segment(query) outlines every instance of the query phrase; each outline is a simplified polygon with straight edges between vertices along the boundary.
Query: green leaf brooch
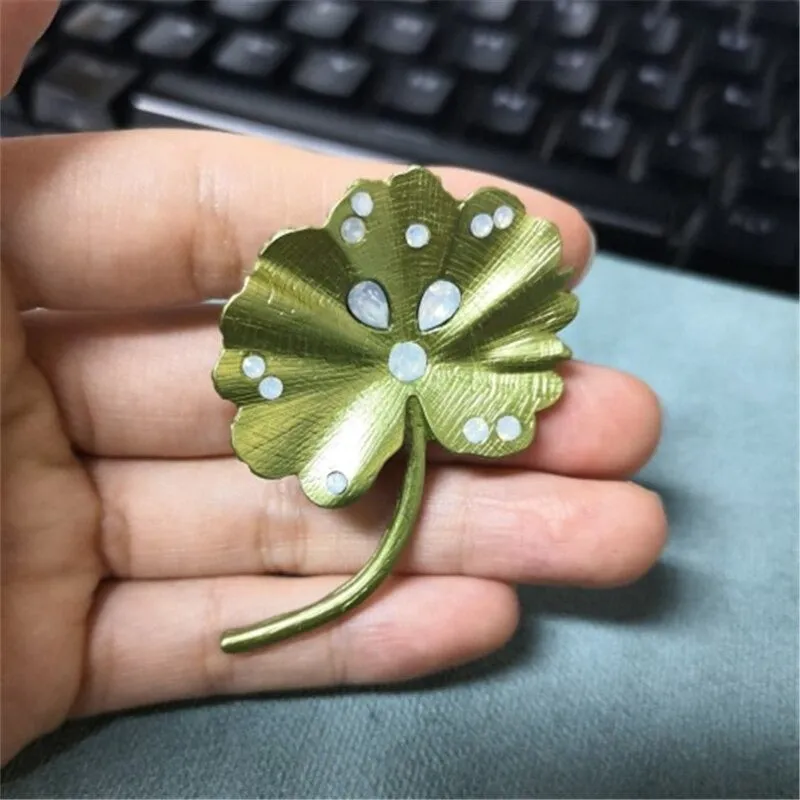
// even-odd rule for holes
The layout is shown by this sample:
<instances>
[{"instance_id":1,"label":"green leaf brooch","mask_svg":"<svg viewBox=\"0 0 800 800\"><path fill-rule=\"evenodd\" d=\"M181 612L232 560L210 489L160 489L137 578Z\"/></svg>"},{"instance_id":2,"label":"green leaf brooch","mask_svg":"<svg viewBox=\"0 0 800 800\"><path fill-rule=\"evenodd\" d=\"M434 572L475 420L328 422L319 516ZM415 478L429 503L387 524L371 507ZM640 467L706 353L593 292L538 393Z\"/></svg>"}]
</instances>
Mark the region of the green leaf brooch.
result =
<instances>
[{"instance_id":1,"label":"green leaf brooch","mask_svg":"<svg viewBox=\"0 0 800 800\"><path fill-rule=\"evenodd\" d=\"M282 640L333 620L364 601L389 574L413 531L422 500L427 441L434 440L452 452L499 458L528 448L534 437L536 413L556 403L563 390L563 380L552 368L572 353L555 335L576 316L579 301L568 289L569 271L561 269L561 239L555 224L527 216L520 200L505 191L487 187L460 202L449 195L432 172L416 166L385 181L357 181L334 209L324 227L281 232L264 247L242 290L230 299L221 315L223 349L213 373L217 392L239 408L232 426L233 449L256 475L270 480L296 475L310 501L333 509L353 502L369 489L387 460L406 445L408 464L395 514L374 555L360 571L338 589L310 606L222 634L221 645L226 652L241 652Z\"/></svg>"}]
</instances>

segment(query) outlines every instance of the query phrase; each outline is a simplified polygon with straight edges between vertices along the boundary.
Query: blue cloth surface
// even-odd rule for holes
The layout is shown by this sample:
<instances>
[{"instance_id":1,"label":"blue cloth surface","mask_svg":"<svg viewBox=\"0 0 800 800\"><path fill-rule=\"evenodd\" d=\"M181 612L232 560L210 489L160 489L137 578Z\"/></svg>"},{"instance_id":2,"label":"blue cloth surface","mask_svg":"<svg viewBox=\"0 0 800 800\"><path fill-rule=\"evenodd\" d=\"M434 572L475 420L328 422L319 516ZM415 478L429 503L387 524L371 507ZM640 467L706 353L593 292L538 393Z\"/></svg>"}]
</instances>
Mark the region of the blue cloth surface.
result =
<instances>
[{"instance_id":1,"label":"blue cloth surface","mask_svg":"<svg viewBox=\"0 0 800 800\"><path fill-rule=\"evenodd\" d=\"M27 749L4 772L6 797L598 797L775 798L798 797L798 305L789 300L601 256L581 291L582 312L564 336L578 357L628 370L646 379L661 397L665 411L664 439L640 481L662 493L670 519L671 541L659 565L637 585L610 592L522 588L523 621L508 647L478 664L401 688L259 697L167 707L73 724Z\"/></svg>"}]
</instances>

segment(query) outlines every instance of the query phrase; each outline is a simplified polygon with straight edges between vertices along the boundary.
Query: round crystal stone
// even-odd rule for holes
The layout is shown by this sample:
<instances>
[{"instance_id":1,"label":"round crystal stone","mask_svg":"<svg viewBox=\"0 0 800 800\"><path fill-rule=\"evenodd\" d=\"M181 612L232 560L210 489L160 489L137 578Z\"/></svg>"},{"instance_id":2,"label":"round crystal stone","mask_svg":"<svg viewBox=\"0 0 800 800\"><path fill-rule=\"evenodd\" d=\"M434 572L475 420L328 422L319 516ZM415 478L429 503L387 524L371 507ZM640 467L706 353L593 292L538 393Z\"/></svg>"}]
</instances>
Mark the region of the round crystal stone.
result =
<instances>
[{"instance_id":1,"label":"round crystal stone","mask_svg":"<svg viewBox=\"0 0 800 800\"><path fill-rule=\"evenodd\" d=\"M494 224L491 216L485 213L481 213L474 216L470 224L470 230L473 236L480 239L488 237L493 230Z\"/></svg>"},{"instance_id":2,"label":"round crystal stone","mask_svg":"<svg viewBox=\"0 0 800 800\"><path fill-rule=\"evenodd\" d=\"M243 359L241 367L243 373L246 377L254 380L259 378L265 373L266 367L266 361L259 355L252 354L247 356Z\"/></svg>"},{"instance_id":3,"label":"round crystal stone","mask_svg":"<svg viewBox=\"0 0 800 800\"><path fill-rule=\"evenodd\" d=\"M348 479L341 471L331 471L326 478L326 488L331 494L339 496L345 492L348 486Z\"/></svg>"},{"instance_id":4,"label":"round crystal stone","mask_svg":"<svg viewBox=\"0 0 800 800\"><path fill-rule=\"evenodd\" d=\"M277 399L283 392L283 383L277 376L268 376L259 383L258 389L259 393L264 399L271 400Z\"/></svg>"},{"instance_id":5,"label":"round crystal stone","mask_svg":"<svg viewBox=\"0 0 800 800\"><path fill-rule=\"evenodd\" d=\"M385 293L382 287L374 281L363 281L356 284L348 293L347 304L349 309L355 318L369 327L377 329L389 329L389 304Z\"/></svg>"},{"instance_id":6,"label":"round crystal stone","mask_svg":"<svg viewBox=\"0 0 800 800\"><path fill-rule=\"evenodd\" d=\"M356 244L363 240L366 231L365 223L358 217L352 217L345 219L341 226L340 232L343 240L350 244Z\"/></svg>"},{"instance_id":7,"label":"round crystal stone","mask_svg":"<svg viewBox=\"0 0 800 800\"><path fill-rule=\"evenodd\" d=\"M461 292L455 284L446 280L437 280L428 286L421 299L418 311L418 322L420 330L424 332L438 327L453 317L460 305L461 299Z\"/></svg>"},{"instance_id":8,"label":"round crystal stone","mask_svg":"<svg viewBox=\"0 0 800 800\"><path fill-rule=\"evenodd\" d=\"M361 191L354 194L351 199L351 207L354 213L361 217L368 217L371 213L373 211L374 205L372 198L367 192Z\"/></svg>"},{"instance_id":9,"label":"round crystal stone","mask_svg":"<svg viewBox=\"0 0 800 800\"><path fill-rule=\"evenodd\" d=\"M473 444L483 444L488 440L490 431L489 426L485 419L481 417L475 417L468 420L463 427L463 434L468 441Z\"/></svg>"},{"instance_id":10,"label":"round crystal stone","mask_svg":"<svg viewBox=\"0 0 800 800\"><path fill-rule=\"evenodd\" d=\"M496 424L496 429L498 437L504 441L512 441L518 438L523 430L519 419L512 415L508 415L500 418Z\"/></svg>"},{"instance_id":11,"label":"round crystal stone","mask_svg":"<svg viewBox=\"0 0 800 800\"><path fill-rule=\"evenodd\" d=\"M388 363L389 370L393 376L402 382L409 383L418 379L425 374L427 367L427 355L424 349L418 344L414 342L402 342L394 345L390 352Z\"/></svg>"},{"instance_id":12,"label":"round crystal stone","mask_svg":"<svg viewBox=\"0 0 800 800\"><path fill-rule=\"evenodd\" d=\"M514 210L508 206L500 206L494 211L493 219L495 227L499 229L507 229L513 221L514 217Z\"/></svg>"},{"instance_id":13,"label":"round crystal stone","mask_svg":"<svg viewBox=\"0 0 800 800\"><path fill-rule=\"evenodd\" d=\"M417 249L421 248L427 245L430 239L430 231L426 225L419 223L414 223L408 227L405 236L407 244L411 247Z\"/></svg>"}]
</instances>

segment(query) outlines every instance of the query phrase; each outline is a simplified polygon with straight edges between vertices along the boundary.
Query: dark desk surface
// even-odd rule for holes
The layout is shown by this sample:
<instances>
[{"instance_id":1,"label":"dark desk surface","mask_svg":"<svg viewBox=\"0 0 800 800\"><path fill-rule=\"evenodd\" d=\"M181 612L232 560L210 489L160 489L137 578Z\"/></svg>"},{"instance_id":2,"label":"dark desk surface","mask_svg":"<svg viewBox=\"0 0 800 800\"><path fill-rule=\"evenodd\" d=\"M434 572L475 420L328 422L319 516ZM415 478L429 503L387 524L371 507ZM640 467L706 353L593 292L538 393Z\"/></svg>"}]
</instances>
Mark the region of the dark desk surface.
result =
<instances>
[{"instance_id":1,"label":"dark desk surface","mask_svg":"<svg viewBox=\"0 0 800 800\"><path fill-rule=\"evenodd\" d=\"M647 379L661 396L667 418L662 446L640 479L663 494L671 523L672 540L660 564L638 585L609 593L523 588L525 615L517 636L507 648L482 663L402 689L249 699L154 710L73 725L29 749L6 771L6 797L654 797L777 798L798 796L798 305L789 300L705 282L604 257L582 289L583 311L566 337L579 357L629 370Z\"/></svg>"}]
</instances>

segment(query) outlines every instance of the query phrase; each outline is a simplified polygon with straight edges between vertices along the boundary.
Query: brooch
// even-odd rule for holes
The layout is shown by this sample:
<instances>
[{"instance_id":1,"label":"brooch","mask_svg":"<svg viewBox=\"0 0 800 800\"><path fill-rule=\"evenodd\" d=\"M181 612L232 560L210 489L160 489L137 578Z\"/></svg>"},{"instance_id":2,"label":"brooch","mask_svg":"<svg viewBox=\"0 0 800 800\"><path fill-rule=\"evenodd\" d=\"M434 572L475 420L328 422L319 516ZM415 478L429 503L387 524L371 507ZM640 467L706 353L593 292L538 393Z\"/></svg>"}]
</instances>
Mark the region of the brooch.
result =
<instances>
[{"instance_id":1,"label":"brooch","mask_svg":"<svg viewBox=\"0 0 800 800\"><path fill-rule=\"evenodd\" d=\"M373 556L355 576L329 595L304 608L222 633L221 646L225 652L243 652L300 634L340 617L370 596L391 571L413 531L423 497L427 442L435 441L451 452L501 458L529 447L535 435L536 413L554 404L563 392L563 380L553 368L572 353L555 334L575 317L579 302L568 286L570 271L561 268L561 234L552 222L527 216L521 202L508 192L486 187L460 202L449 195L433 172L416 166L385 181L358 180L334 208L325 226L280 232L261 250L254 271L223 309L220 325L224 345L212 376L218 393L239 408L232 426L232 448L257 476L271 480L296 475L308 500L332 509L349 504L368 491L387 460L405 447L407 466L394 515Z\"/></svg>"}]
</instances>

